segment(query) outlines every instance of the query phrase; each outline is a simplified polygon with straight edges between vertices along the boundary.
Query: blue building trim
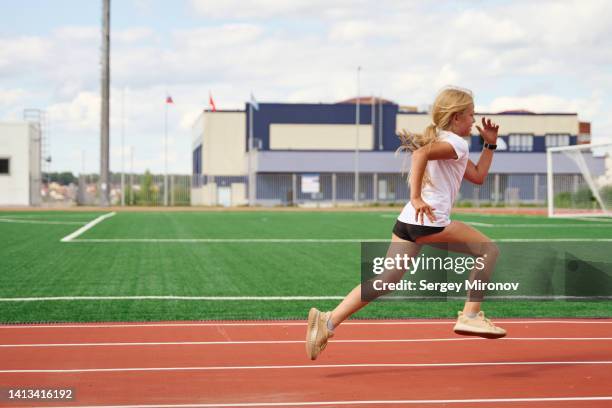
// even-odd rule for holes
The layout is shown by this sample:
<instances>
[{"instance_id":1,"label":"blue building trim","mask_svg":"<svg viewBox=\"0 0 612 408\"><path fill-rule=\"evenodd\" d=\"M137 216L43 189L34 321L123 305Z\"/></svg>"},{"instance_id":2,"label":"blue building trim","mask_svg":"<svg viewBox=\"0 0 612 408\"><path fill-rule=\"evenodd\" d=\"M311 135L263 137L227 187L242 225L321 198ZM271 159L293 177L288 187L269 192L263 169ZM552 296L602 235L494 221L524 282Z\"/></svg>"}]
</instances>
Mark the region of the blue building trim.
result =
<instances>
[{"instance_id":1,"label":"blue building trim","mask_svg":"<svg viewBox=\"0 0 612 408\"><path fill-rule=\"evenodd\" d=\"M356 104L313 104L259 103L259 110L253 112L253 132L254 138L259 139L260 150L270 151L270 124L324 124L351 125L355 124ZM399 112L399 106L395 104L382 104L382 136L380 132L380 124L381 117L379 105L360 104L360 124L372 125L372 109L374 109L374 151L394 151L401 145L396 133L397 115L428 115L423 112ZM534 135L532 152L546 152L546 147L545 135ZM493 115L536 115L540 116L553 115L575 116L575 113L549 113L539 114L528 112L508 112L506 113L497 113ZM478 152L482 150L482 142L479 135L472 135L470 152ZM250 129L250 111L248 102L245 106L246 120L245 150L248 150L248 137ZM570 145L575 145L577 141L577 135L570 135ZM504 140L509 146L509 135L499 135ZM481 115L489 115L486 113L477 113Z\"/></svg>"},{"instance_id":2,"label":"blue building trim","mask_svg":"<svg viewBox=\"0 0 612 408\"><path fill-rule=\"evenodd\" d=\"M261 150L270 150L270 124L326 124L349 125L355 124L356 118L356 105L352 104L294 104L260 103L259 110L253 111L253 134L254 138L261 140ZM393 150L395 145L399 146L399 142L395 143L395 131L398 106L391 104L384 104L382 109L383 129L382 134L383 150ZM379 123L380 118L379 105L360 104L359 124L372 125L372 108L374 108L375 138L374 142L375 150L379 149L380 134ZM250 130L250 117L251 111L247 103L245 107L246 115L246 145L248 150L248 137Z\"/></svg>"}]
</instances>

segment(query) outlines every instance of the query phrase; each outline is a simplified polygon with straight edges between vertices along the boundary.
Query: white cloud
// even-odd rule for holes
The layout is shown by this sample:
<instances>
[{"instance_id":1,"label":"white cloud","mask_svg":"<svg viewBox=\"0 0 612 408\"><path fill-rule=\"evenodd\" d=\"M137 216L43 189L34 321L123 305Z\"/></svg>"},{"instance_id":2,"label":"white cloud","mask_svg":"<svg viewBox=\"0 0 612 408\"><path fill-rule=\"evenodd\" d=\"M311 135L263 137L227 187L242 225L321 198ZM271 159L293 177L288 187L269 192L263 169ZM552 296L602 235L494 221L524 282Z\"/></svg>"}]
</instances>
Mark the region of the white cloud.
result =
<instances>
[{"instance_id":1,"label":"white cloud","mask_svg":"<svg viewBox=\"0 0 612 408\"><path fill-rule=\"evenodd\" d=\"M54 30L53 35L55 38L61 42L91 42L100 41L102 36L100 27L86 26L63 26L65 27L60 27Z\"/></svg>"},{"instance_id":2,"label":"white cloud","mask_svg":"<svg viewBox=\"0 0 612 408\"><path fill-rule=\"evenodd\" d=\"M147 27L135 27L127 29L112 31L111 36L111 42L117 41L121 43L134 43L148 39L152 37L154 33L153 30Z\"/></svg>"},{"instance_id":3,"label":"white cloud","mask_svg":"<svg viewBox=\"0 0 612 408\"><path fill-rule=\"evenodd\" d=\"M176 100L169 113L169 134L176 139L177 167L189 172L191 124L208 104L208 91L212 92L218 109L241 109L252 90L261 102L333 102L356 96L356 66L362 66L361 94L379 94L402 105L428 105L442 85L455 84L473 89L479 107L492 111L521 108L537 111L572 111L593 122L594 133L606 131L612 124L608 118L612 104L612 48L611 1L541 1L536 8L531 2L484 2L434 5L400 0L378 3L344 0L329 3L322 0L262 0L257 2L197 0L188 1L187 7L201 26L160 29L155 2L139 0L135 6L151 20L151 26L112 28L111 59L111 146L117 142L120 128L120 89L126 87L126 144L136 144L136 162L159 166L157 141L163 138L164 97L168 91ZM18 35L0 37L0 116L15 117L27 106L46 107L55 125L58 152L62 143L88 143L93 153L98 149L100 66L100 26L55 27L47 36Z\"/></svg>"},{"instance_id":4,"label":"white cloud","mask_svg":"<svg viewBox=\"0 0 612 408\"><path fill-rule=\"evenodd\" d=\"M32 65L43 63L48 55L49 41L40 37L30 36L19 36L17 37L10 37L0 38L0 75L7 76L22 72L32 67Z\"/></svg>"},{"instance_id":5,"label":"white cloud","mask_svg":"<svg viewBox=\"0 0 612 408\"><path fill-rule=\"evenodd\" d=\"M202 17L217 19L260 19L284 16L292 16L312 13L324 6L326 2L319 0L295 0L291 1L279 0L258 0L245 2L240 0L226 0L222 1L208 0L191 0L190 3L195 12Z\"/></svg>"},{"instance_id":6,"label":"white cloud","mask_svg":"<svg viewBox=\"0 0 612 408\"><path fill-rule=\"evenodd\" d=\"M0 89L0 106L4 105L8 106L17 103L25 98L26 92L22 89L8 89L6 90Z\"/></svg>"},{"instance_id":7,"label":"white cloud","mask_svg":"<svg viewBox=\"0 0 612 408\"><path fill-rule=\"evenodd\" d=\"M566 113L577 113L584 119L592 117L600 112L602 102L601 95L594 94L587 98L576 98L568 99L552 95L540 94L521 96L517 97L513 96L504 96L495 98L486 106L479 106L480 110L492 112L497 112L507 110L525 109L537 113L553 112Z\"/></svg>"},{"instance_id":8,"label":"white cloud","mask_svg":"<svg viewBox=\"0 0 612 408\"><path fill-rule=\"evenodd\" d=\"M50 118L54 122L59 124L69 131L94 131L99 128L101 105L100 100L100 96L91 92L80 92L72 100L51 105L47 108L47 112Z\"/></svg>"}]
</instances>

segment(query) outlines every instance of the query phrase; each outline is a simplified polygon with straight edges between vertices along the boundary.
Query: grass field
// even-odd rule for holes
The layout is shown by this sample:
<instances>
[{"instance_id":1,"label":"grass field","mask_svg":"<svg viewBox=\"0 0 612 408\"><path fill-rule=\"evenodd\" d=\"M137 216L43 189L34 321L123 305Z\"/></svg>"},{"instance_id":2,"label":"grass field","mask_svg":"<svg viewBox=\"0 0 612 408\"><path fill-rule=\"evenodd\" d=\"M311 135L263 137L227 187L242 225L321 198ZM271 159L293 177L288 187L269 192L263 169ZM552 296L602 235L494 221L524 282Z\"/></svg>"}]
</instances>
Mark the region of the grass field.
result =
<instances>
[{"instance_id":1,"label":"grass field","mask_svg":"<svg viewBox=\"0 0 612 408\"><path fill-rule=\"evenodd\" d=\"M388 240L397 212L306 212L121 212L104 220L68 242L60 241L105 212L8 212L0 212L0 322L177 320L305 318L308 307L331 308L360 281L360 240ZM470 223L490 237L499 241L558 242L573 240L597 243L598 253L606 259L612 251L612 220L574 220L527 216L457 214L453 218ZM612 301L513 301L487 303L485 309L491 316L584 317L612 316ZM452 317L461 306L457 301L435 302L374 302L355 316L360 318L435 317ZM282 301L264 297L289 297Z\"/></svg>"}]
</instances>

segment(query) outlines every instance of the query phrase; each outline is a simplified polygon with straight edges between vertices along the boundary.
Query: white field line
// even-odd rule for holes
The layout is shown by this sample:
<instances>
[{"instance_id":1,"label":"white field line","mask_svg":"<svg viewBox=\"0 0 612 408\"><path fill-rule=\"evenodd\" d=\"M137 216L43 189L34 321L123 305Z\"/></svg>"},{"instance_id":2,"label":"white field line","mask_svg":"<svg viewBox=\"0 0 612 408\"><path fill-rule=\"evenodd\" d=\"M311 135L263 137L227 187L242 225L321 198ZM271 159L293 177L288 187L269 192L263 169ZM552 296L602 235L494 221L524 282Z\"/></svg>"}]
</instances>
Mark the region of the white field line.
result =
<instances>
[{"instance_id":1,"label":"white field line","mask_svg":"<svg viewBox=\"0 0 612 408\"><path fill-rule=\"evenodd\" d=\"M488 223L474 222L467 222L465 223L471 225L475 226L488 227L492 227L495 225L493 224Z\"/></svg>"},{"instance_id":2,"label":"white field line","mask_svg":"<svg viewBox=\"0 0 612 408\"><path fill-rule=\"evenodd\" d=\"M45 343L23 344L0 344L0 348L44 348L63 347L67 348L72 347L119 347L142 346L173 346L242 345L286 344L304 344L305 340L251 340L247 341L210 341L188 342L109 342L87 343ZM456 337L452 338L401 339L362 339L340 340L330 340L329 343L408 343L453 342L476 341L488 342L487 339L476 337ZM507 337L502 339L497 339L500 341L612 341L612 337Z\"/></svg>"},{"instance_id":3,"label":"white field line","mask_svg":"<svg viewBox=\"0 0 612 408\"><path fill-rule=\"evenodd\" d=\"M602 361L531 361L485 362L440 363L372 363L350 364L328 364L296 365L272 365L250 366L222 366L168 367L129 367L107 368L84 368L62 369L1 369L0 373L80 373L103 372L145 372L158 371L162 372L177 371L220 371L243 370L298 369L310 369L317 368L321 369L332 368L383 368L406 367L477 367L500 366L515 366L538 365L550 366L559 365L611 365L612 361L604 360Z\"/></svg>"},{"instance_id":4,"label":"white field line","mask_svg":"<svg viewBox=\"0 0 612 408\"><path fill-rule=\"evenodd\" d=\"M307 238L227 238L110 238L106 239L74 239L69 242L94 243L120 242L145 243L205 243L350 243L373 242L387 242L390 240L382 238L350 239L328 239L324 238L320 239L316 238L311 239Z\"/></svg>"},{"instance_id":5,"label":"white field line","mask_svg":"<svg viewBox=\"0 0 612 408\"><path fill-rule=\"evenodd\" d=\"M307 300L342 300L345 296L175 296L171 295L165 296L159 296L73 296L51 297L34 297L12 298L0 298L0 302L25 302L48 301L78 301L101 300L170 300L225 301L284 301Z\"/></svg>"},{"instance_id":6,"label":"white field line","mask_svg":"<svg viewBox=\"0 0 612 408\"><path fill-rule=\"evenodd\" d=\"M188 404L122 405L73 405L59 408L167 408L196 408L265 407L326 406L363 405L379 405L416 404L420 405L425 404L445 404L512 403L537 402L592 401L601 401L612 400L612 396L585 396L583 397L538 397L504 398L472 399L404 400L349 400L327 401L291 402L256 402L234 403L210 403L204 404L200 403Z\"/></svg>"},{"instance_id":7,"label":"white field line","mask_svg":"<svg viewBox=\"0 0 612 408\"><path fill-rule=\"evenodd\" d=\"M371 242L390 243L389 239L306 239L293 239L289 238L285 239L241 239L221 238L217 239L213 238L119 238L97 239L72 239L68 241L62 240L62 242L81 243L233 243L248 244L271 243L354 243ZM612 238L524 238L510 238L506 239L495 239L494 242L612 242Z\"/></svg>"},{"instance_id":8,"label":"white field line","mask_svg":"<svg viewBox=\"0 0 612 408\"><path fill-rule=\"evenodd\" d=\"M61 239L61 242L69 242L78 236L82 234L104 220L115 215L115 212L111 212L100 216L85 225L79 229Z\"/></svg>"},{"instance_id":9,"label":"white field line","mask_svg":"<svg viewBox=\"0 0 612 408\"><path fill-rule=\"evenodd\" d=\"M543 223L535 224L500 224L488 223L469 221L462 221L468 224L477 226L490 227L495 227L499 226L504 227L514 227L514 225L518 225L526 227L538 225L536 226L541 227L547 227L559 225L560 226L593 227L588 222L603 223L612 223L612 218L580 218L572 221L585 221L584 223L564 224ZM380 217L385 218L397 218L399 214L381 214ZM530 215L511 214L512 217L516 216L523 217L535 217ZM478 216L497 217L497 215L483 214L478 214Z\"/></svg>"},{"instance_id":10,"label":"white field line","mask_svg":"<svg viewBox=\"0 0 612 408\"><path fill-rule=\"evenodd\" d=\"M609 218L600 217L602 218L580 218L581 221L594 222L605 222L612 223L612 218L608 217Z\"/></svg>"},{"instance_id":11,"label":"white field line","mask_svg":"<svg viewBox=\"0 0 612 408\"><path fill-rule=\"evenodd\" d=\"M581 224L492 224L474 223L468 222L468 224L485 227L502 228L566 228L570 227L591 228L605 228L612 229L612 225Z\"/></svg>"},{"instance_id":12,"label":"white field line","mask_svg":"<svg viewBox=\"0 0 612 408\"><path fill-rule=\"evenodd\" d=\"M80 218L85 223L92 219L90 217L99 214L104 215L100 213L93 213L79 212L69 213L62 212L58 213L29 213L21 214L23 213L16 214L0 215L0 218L7 218L30 219L40 219L44 220L50 217L69 218ZM2 213L0 210L0 214Z\"/></svg>"},{"instance_id":13,"label":"white field line","mask_svg":"<svg viewBox=\"0 0 612 408\"><path fill-rule=\"evenodd\" d=\"M342 300L345 296L293 296L289 295L283 296L186 296L164 295L146 295L144 296L67 296L45 297L18 297L0 298L0 302L35 302L58 301L102 301L125 300L169 300L192 301L304 301L327 300ZM561 295L541 296L519 295L489 295L487 299L508 300L612 300L612 295L608 296L571 296ZM454 300L463 300L466 296L394 296L387 299L397 301L411 301L441 299Z\"/></svg>"},{"instance_id":14,"label":"white field line","mask_svg":"<svg viewBox=\"0 0 612 408\"><path fill-rule=\"evenodd\" d=\"M221 321L217 322L207 322L167 323L119 323L113 324L103 323L99 324L95 323L81 324L22 324L4 325L0 324L0 329L54 329L75 328L94 329L117 328L139 328L162 327L242 327L265 326L304 326L307 322L288 321L284 322L280 321L250 321L228 322ZM384 326L403 325L445 325L454 324L456 320L444 320L443 319L430 321L347 321L342 323L343 326L351 325L360 326L380 325ZM519 324L523 325L542 324L612 324L612 319L599 319L598 318L585 320L510 320L496 319L505 325L510 324Z\"/></svg>"},{"instance_id":15,"label":"white field line","mask_svg":"<svg viewBox=\"0 0 612 408\"><path fill-rule=\"evenodd\" d=\"M56 221L34 220L17 219L9 218L0 218L0 222L9 223L33 224L37 224L58 225L82 225L86 222L64 221Z\"/></svg>"}]
</instances>

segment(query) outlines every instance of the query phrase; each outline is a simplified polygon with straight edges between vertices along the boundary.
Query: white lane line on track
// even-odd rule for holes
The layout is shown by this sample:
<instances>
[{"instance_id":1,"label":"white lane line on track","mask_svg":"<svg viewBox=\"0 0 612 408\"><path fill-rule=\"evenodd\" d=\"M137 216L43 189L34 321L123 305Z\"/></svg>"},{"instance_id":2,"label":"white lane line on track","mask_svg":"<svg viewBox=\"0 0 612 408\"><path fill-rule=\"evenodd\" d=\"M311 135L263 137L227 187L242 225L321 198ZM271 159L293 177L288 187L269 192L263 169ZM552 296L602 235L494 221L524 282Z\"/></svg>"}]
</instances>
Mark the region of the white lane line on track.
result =
<instances>
[{"instance_id":1,"label":"white lane line on track","mask_svg":"<svg viewBox=\"0 0 612 408\"><path fill-rule=\"evenodd\" d=\"M111 212L100 216L93 220L77 230L61 239L60 242L70 242L74 239L104 220L113 216L117 214L115 212Z\"/></svg>"},{"instance_id":2,"label":"white lane line on track","mask_svg":"<svg viewBox=\"0 0 612 408\"><path fill-rule=\"evenodd\" d=\"M69 296L47 297L28 297L0 298L0 302L25 302L48 301L76 301L99 300L190 300L223 301L250 301L254 300L269 301L283 301L306 300L342 300L345 296L185 296L163 295L154 295L152 296Z\"/></svg>"},{"instance_id":3,"label":"white lane line on track","mask_svg":"<svg viewBox=\"0 0 612 408\"><path fill-rule=\"evenodd\" d=\"M58 347L118 347L141 346L172 346L177 345L181 346L202 345L253 345L276 344L303 344L305 340L246 340L244 341L216 341L156 342L108 342L86 343L41 343L19 344L0 344L0 348L35 348ZM330 340L329 343L411 343L444 342L477 341L488 342L488 339L476 337L436 338L414 339L364 339ZM612 337L508 337L497 340L500 341L612 341Z\"/></svg>"},{"instance_id":4,"label":"white lane line on track","mask_svg":"<svg viewBox=\"0 0 612 408\"><path fill-rule=\"evenodd\" d=\"M41 297L7 297L0 298L0 302L34 302L57 301L101 301L124 300L170 300L193 301L303 301L326 300L341 300L345 297L340 295L328 296L290 296L292 295L280 296L187 296L165 295L146 295L144 296L63 296ZM489 295L487 299L514 300L592 300L596 299L603 300L611 300L612 296L573 296L557 295L546 296L512 295L507 296L501 295ZM398 300L429 300L433 299L464 300L465 296L441 296L396 296L391 299Z\"/></svg>"},{"instance_id":5,"label":"white lane line on track","mask_svg":"<svg viewBox=\"0 0 612 408\"><path fill-rule=\"evenodd\" d=\"M293 238L265 239L267 238L255 239L209 238L117 238L97 239L92 238L88 239L73 239L61 242L82 243L228 243L249 244L272 243L341 243L360 243L365 242L378 243L390 243L389 239L382 238L378 239L321 239ZM495 242L612 242L612 238L506 238L492 240Z\"/></svg>"},{"instance_id":6,"label":"white lane line on track","mask_svg":"<svg viewBox=\"0 0 612 408\"><path fill-rule=\"evenodd\" d=\"M331 368L371 368L428 367L477 367L500 366L549 365L611 365L612 361L603 360L605 361L546 361L494 362L474 362L452 363L393 363L373 364L366 363L360 364L324 364L302 365L274 365L252 366L223 366L171 367L131 367L109 368L84 368L62 369L1 369L0 373L80 373L103 372L144 372L157 371L161 372L178 371L213 371L246 370L289 369L309 369L318 368L322 369Z\"/></svg>"},{"instance_id":7,"label":"white lane line on track","mask_svg":"<svg viewBox=\"0 0 612 408\"><path fill-rule=\"evenodd\" d=\"M429 404L443 404L504 403L537 402L592 401L601 401L612 400L612 396L583 396L575 397L538 397L504 398L470 399L404 400L352 400L324 401L292 402L261 402L225 403L203 404L199 403L189 404L166 404L144 405L74 405L55 408L99 408L103 407L108 408L197 408L250 407L276 407L299 406L323 406L364 405Z\"/></svg>"},{"instance_id":8,"label":"white lane line on track","mask_svg":"<svg viewBox=\"0 0 612 408\"><path fill-rule=\"evenodd\" d=\"M217 322L211 321L205 322L167 323L154 322L156 323L104 323L98 324L94 323L84 324L30 324L8 325L0 325L0 329L25 329L66 328L138 328L161 327L219 327L236 326L240 327L261 326L305 326L307 322L291 321L284 322L280 321L245 321L231 322L221 321ZM608 324L612 324L612 319L565 320L510 320L496 319L501 324ZM352 325L360 326L377 325L445 325L454 324L455 320L440 320L431 321L347 321L342 323L343 326Z\"/></svg>"}]
</instances>

